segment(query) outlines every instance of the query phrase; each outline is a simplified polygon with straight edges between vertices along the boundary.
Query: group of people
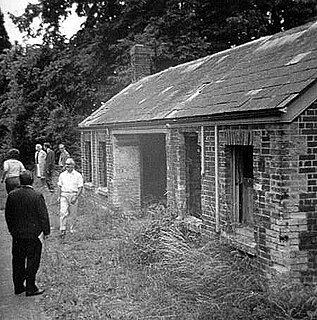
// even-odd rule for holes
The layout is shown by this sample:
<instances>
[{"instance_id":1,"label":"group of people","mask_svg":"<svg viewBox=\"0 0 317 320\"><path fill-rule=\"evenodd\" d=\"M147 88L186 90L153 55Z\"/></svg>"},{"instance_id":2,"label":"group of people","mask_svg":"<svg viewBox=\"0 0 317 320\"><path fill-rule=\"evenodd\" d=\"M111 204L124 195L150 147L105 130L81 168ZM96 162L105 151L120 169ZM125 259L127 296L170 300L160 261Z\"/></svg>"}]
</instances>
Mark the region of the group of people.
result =
<instances>
[{"instance_id":1,"label":"group of people","mask_svg":"<svg viewBox=\"0 0 317 320\"><path fill-rule=\"evenodd\" d=\"M37 177L41 179L42 185L46 184L50 192L54 192L54 187L52 181L53 174L55 166L55 153L52 149L50 143L46 142L43 146L43 148L41 144L36 144L35 149L36 149L35 156L35 163L36 173ZM59 158L58 165L61 170L65 169L65 163L67 158L70 158L70 155L63 144L59 144L59 148L60 154Z\"/></svg>"},{"instance_id":2,"label":"group of people","mask_svg":"<svg viewBox=\"0 0 317 320\"><path fill-rule=\"evenodd\" d=\"M12 275L15 294L20 294L25 292L25 296L32 296L41 294L45 291L36 287L36 275L40 265L42 246L44 241L50 233L50 224L48 211L45 200L44 195L33 187L34 175L32 171L26 170L23 164L19 159L19 149L10 149L7 158L3 164L3 171L2 182L5 182L7 197L5 208L5 217L8 229L12 237ZM63 238L67 231L73 233L76 220L78 204L78 200L83 190L83 178L81 174L75 170L75 162L66 150L64 145L60 143L59 147L60 151L59 164L61 171L58 178L58 196L60 207L60 234ZM53 172L55 165L55 154L49 143L44 143L43 147L39 144L36 145L35 161L36 167L36 176L45 181L49 190L54 192L54 188L52 180Z\"/></svg>"}]
</instances>

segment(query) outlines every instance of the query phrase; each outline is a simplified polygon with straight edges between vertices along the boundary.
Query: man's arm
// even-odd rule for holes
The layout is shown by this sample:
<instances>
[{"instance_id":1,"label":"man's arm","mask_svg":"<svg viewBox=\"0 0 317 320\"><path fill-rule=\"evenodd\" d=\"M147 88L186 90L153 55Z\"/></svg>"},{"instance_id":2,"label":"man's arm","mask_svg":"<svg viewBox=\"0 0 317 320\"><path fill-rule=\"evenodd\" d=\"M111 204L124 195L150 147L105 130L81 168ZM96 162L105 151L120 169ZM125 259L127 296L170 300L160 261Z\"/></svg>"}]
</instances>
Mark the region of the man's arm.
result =
<instances>
[{"instance_id":1,"label":"man's arm","mask_svg":"<svg viewBox=\"0 0 317 320\"><path fill-rule=\"evenodd\" d=\"M13 228L13 219L12 212L13 214L12 205L12 198L9 194L6 201L5 210L5 218L9 232L12 234Z\"/></svg>"},{"instance_id":2,"label":"man's arm","mask_svg":"<svg viewBox=\"0 0 317 320\"><path fill-rule=\"evenodd\" d=\"M50 234L50 225L48 212L44 197L42 194L41 194L39 198L39 216L41 228L43 232L44 236L46 236Z\"/></svg>"},{"instance_id":3,"label":"man's arm","mask_svg":"<svg viewBox=\"0 0 317 320\"><path fill-rule=\"evenodd\" d=\"M71 203L74 204L78 199L82 193L83 189L83 187L79 187L78 190L77 195L72 198Z\"/></svg>"},{"instance_id":4,"label":"man's arm","mask_svg":"<svg viewBox=\"0 0 317 320\"><path fill-rule=\"evenodd\" d=\"M6 175L7 171L3 171L3 173L1 181L2 182L6 181L5 180Z\"/></svg>"},{"instance_id":5,"label":"man's arm","mask_svg":"<svg viewBox=\"0 0 317 320\"><path fill-rule=\"evenodd\" d=\"M8 167L6 163L7 162L4 162L3 173L2 177L1 182L5 182L3 181L5 180L8 169Z\"/></svg>"}]
</instances>

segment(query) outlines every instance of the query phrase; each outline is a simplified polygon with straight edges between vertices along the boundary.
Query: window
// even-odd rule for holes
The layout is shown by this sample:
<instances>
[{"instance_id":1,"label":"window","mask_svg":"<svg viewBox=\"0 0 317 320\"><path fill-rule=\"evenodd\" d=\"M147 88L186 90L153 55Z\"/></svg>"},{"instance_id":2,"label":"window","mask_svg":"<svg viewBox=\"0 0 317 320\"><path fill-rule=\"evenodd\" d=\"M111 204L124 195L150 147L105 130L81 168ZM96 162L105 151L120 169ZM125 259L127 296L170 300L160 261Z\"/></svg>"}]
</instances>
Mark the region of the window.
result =
<instances>
[{"instance_id":1,"label":"window","mask_svg":"<svg viewBox=\"0 0 317 320\"><path fill-rule=\"evenodd\" d=\"M84 165L83 170L84 168L84 174L86 182L92 182L92 163L91 154L92 156L91 149L91 142L89 141L85 141L84 144Z\"/></svg>"},{"instance_id":2,"label":"window","mask_svg":"<svg viewBox=\"0 0 317 320\"><path fill-rule=\"evenodd\" d=\"M99 186L102 187L107 187L107 157L106 146L106 142L99 142L98 147L98 156L99 174L98 172Z\"/></svg>"},{"instance_id":3,"label":"window","mask_svg":"<svg viewBox=\"0 0 317 320\"><path fill-rule=\"evenodd\" d=\"M233 213L235 222L240 224L247 225L253 225L253 146L230 146L231 150L232 186L232 195Z\"/></svg>"}]
</instances>

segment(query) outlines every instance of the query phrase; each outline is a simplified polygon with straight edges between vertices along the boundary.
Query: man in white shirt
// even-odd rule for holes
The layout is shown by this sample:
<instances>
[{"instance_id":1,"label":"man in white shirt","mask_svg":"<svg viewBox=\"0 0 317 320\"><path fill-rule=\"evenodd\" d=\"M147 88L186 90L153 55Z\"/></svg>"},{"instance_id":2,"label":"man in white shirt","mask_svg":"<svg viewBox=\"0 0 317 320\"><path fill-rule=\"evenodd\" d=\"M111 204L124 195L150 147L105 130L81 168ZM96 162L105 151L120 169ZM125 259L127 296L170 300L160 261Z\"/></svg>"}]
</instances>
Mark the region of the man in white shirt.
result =
<instances>
[{"instance_id":1,"label":"man in white shirt","mask_svg":"<svg viewBox=\"0 0 317 320\"><path fill-rule=\"evenodd\" d=\"M81 194L83 190L83 177L79 172L74 169L75 165L75 162L72 158L68 158L65 163L66 170L62 172L59 176L58 183L58 196L60 203L60 226L61 236L65 236L67 229L72 233L74 232L74 228L77 216L78 204L78 199Z\"/></svg>"}]
</instances>

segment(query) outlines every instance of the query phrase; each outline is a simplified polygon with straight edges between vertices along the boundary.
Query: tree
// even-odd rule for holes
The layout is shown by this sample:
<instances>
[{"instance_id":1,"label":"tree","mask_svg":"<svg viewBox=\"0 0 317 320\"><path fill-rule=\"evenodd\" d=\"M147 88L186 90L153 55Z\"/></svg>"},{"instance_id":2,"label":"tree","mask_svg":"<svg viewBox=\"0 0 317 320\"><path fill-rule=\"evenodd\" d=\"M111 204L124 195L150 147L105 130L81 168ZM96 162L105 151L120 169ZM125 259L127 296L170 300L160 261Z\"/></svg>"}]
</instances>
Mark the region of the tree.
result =
<instances>
[{"instance_id":1,"label":"tree","mask_svg":"<svg viewBox=\"0 0 317 320\"><path fill-rule=\"evenodd\" d=\"M4 25L4 17L2 12L0 8L0 55L5 49L9 49L11 47L11 43L10 43L8 35Z\"/></svg>"},{"instance_id":2,"label":"tree","mask_svg":"<svg viewBox=\"0 0 317 320\"><path fill-rule=\"evenodd\" d=\"M141 43L153 48L156 71L226 49L260 37L300 25L316 16L317 6L313 0L121 0L40 0L38 4L29 4L23 15L17 17L10 15L17 26L29 36L36 36L42 32L44 41L42 46L31 46L19 51L14 47L1 65L0 76L4 74L8 82L8 92L0 98L0 110L11 122L4 122L6 132L10 135L11 143L21 147L24 154L29 154L34 143L49 140L56 145L62 141L70 145L78 145L78 138L74 129L80 120L100 105L100 101L106 101L131 82L129 50L134 43ZM59 30L60 21L69 15L74 4L78 15L86 18L83 28L68 42ZM32 23L36 17L41 17L42 23L37 31L32 29Z\"/></svg>"},{"instance_id":3,"label":"tree","mask_svg":"<svg viewBox=\"0 0 317 320\"><path fill-rule=\"evenodd\" d=\"M19 148L25 161L29 162L33 159L34 144L39 142L50 141L56 146L62 142L68 144L71 150L78 140L78 134L76 127L86 114L91 111L93 93L90 89L81 73L80 65L77 64L76 57L72 57L59 49L55 50L47 46L30 46L25 48L15 47L4 57L1 69L6 75L9 81L9 90L5 98L0 105L0 110L6 136L6 140L10 142L10 145ZM90 110L84 111L86 107Z\"/></svg>"},{"instance_id":4,"label":"tree","mask_svg":"<svg viewBox=\"0 0 317 320\"><path fill-rule=\"evenodd\" d=\"M11 45L7 32L4 25L4 18L3 14L0 9L0 55L7 49L10 49ZM8 86L9 82L4 71L4 63L1 57L1 55L0 58L0 106L2 102L6 100L6 94L8 90ZM6 124L5 114L1 113L0 124L0 153L1 151L1 146L3 149L5 145L7 140L6 139L8 132Z\"/></svg>"}]
</instances>

